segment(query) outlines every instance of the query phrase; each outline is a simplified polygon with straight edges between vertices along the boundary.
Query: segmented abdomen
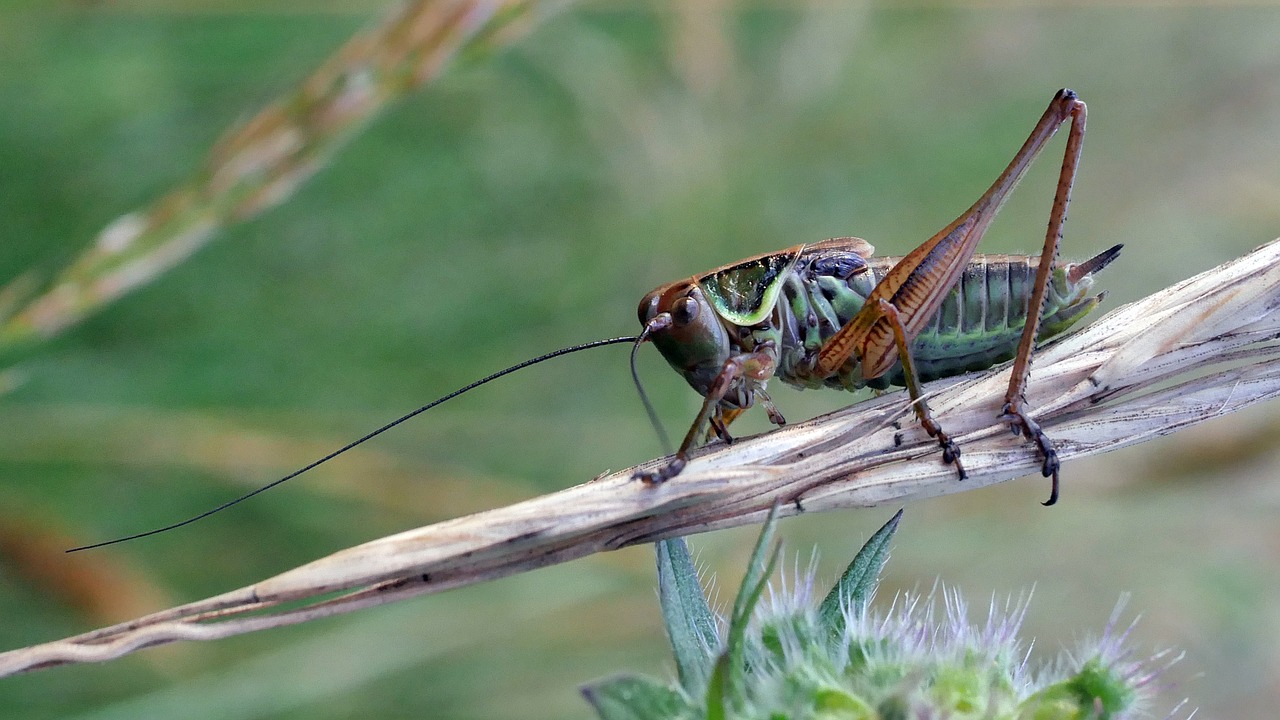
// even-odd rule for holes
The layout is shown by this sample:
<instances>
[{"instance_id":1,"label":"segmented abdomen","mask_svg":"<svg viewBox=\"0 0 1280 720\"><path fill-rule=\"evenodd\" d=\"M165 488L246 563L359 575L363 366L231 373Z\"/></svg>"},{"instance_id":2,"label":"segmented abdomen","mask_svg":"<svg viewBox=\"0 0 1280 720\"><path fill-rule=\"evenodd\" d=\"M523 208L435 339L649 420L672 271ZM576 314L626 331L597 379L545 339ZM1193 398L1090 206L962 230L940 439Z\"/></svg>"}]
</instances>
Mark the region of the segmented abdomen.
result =
<instances>
[{"instance_id":1,"label":"segmented abdomen","mask_svg":"<svg viewBox=\"0 0 1280 720\"><path fill-rule=\"evenodd\" d=\"M986 368L1013 358L1027 317L1027 304L1039 258L1032 255L975 255L933 319L913 342L912 351L921 380L926 381ZM802 387L824 386L851 389L904 384L900 363L883 376L869 380L862 378L858 358L851 358L834 377L823 379L804 376L804 369L824 341L859 311L874 285L900 258L878 257L862 261L870 271L849 274L854 260L828 253L805 257L786 284L774 317L779 326L782 351L777 376L785 382ZM1088 275L1073 282L1068 275L1068 266L1059 266L1052 275L1039 333L1040 341L1061 333L1089 312L1101 299L1087 294L1093 282Z\"/></svg>"}]
</instances>

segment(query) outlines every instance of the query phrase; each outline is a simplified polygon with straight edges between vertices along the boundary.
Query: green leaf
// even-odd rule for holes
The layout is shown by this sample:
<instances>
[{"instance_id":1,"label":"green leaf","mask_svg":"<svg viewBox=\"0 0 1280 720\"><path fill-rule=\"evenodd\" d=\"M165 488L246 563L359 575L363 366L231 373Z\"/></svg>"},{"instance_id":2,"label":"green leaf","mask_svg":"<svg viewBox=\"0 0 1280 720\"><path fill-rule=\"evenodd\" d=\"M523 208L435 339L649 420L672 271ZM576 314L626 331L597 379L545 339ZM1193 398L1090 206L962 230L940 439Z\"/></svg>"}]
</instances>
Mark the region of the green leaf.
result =
<instances>
[{"instance_id":1,"label":"green leaf","mask_svg":"<svg viewBox=\"0 0 1280 720\"><path fill-rule=\"evenodd\" d=\"M813 701L813 717L822 720L874 720L878 717L876 712L861 698L844 689L832 688L823 688L814 690Z\"/></svg>"},{"instance_id":2,"label":"green leaf","mask_svg":"<svg viewBox=\"0 0 1280 720\"><path fill-rule=\"evenodd\" d=\"M1018 717L1039 720L1075 719L1084 717L1106 720L1124 716L1138 701L1137 693L1129 680L1099 659L1095 658L1086 662L1075 676L1044 688L1023 702L1019 709Z\"/></svg>"},{"instance_id":3,"label":"green leaf","mask_svg":"<svg viewBox=\"0 0 1280 720\"><path fill-rule=\"evenodd\" d=\"M694 710L681 694L659 682L645 677L627 675L603 680L583 688L582 693L596 711L601 720L645 720L694 718Z\"/></svg>"},{"instance_id":4,"label":"green leaf","mask_svg":"<svg viewBox=\"0 0 1280 720\"><path fill-rule=\"evenodd\" d=\"M848 607L860 613L875 587L887 558L890 541L903 515L903 510L899 510L890 520L868 539L819 607L819 622L833 634L838 635L843 633L845 618L843 608Z\"/></svg>"},{"instance_id":5,"label":"green leaf","mask_svg":"<svg viewBox=\"0 0 1280 720\"><path fill-rule=\"evenodd\" d=\"M724 717L740 703L734 702L743 696L739 677L745 670L745 637L751 616L772 574L781 550L780 544L769 551L776 530L777 508L776 504L770 511L752 554L748 567L734 604L725 651L718 659L707 693L707 715L708 719Z\"/></svg>"},{"instance_id":6,"label":"green leaf","mask_svg":"<svg viewBox=\"0 0 1280 720\"><path fill-rule=\"evenodd\" d=\"M672 646L681 686L686 692L695 693L705 686L719 643L715 619L700 583L686 543L682 537L656 543L660 603L665 624Z\"/></svg>"},{"instance_id":7,"label":"green leaf","mask_svg":"<svg viewBox=\"0 0 1280 720\"><path fill-rule=\"evenodd\" d=\"M707 720L724 720L728 714L726 699L730 692L729 686L731 682L730 678L733 674L729 665L731 660L727 651L718 657L706 693L706 712L705 716Z\"/></svg>"},{"instance_id":8,"label":"green leaf","mask_svg":"<svg viewBox=\"0 0 1280 720\"><path fill-rule=\"evenodd\" d=\"M735 654L741 659L743 651L743 640L752 613L773 571L780 552L780 545L775 546L770 550L776 530L777 505L770 510L754 549L734 604L729 631L728 651L733 659ZM741 667L741 663L734 663L733 668Z\"/></svg>"}]
</instances>

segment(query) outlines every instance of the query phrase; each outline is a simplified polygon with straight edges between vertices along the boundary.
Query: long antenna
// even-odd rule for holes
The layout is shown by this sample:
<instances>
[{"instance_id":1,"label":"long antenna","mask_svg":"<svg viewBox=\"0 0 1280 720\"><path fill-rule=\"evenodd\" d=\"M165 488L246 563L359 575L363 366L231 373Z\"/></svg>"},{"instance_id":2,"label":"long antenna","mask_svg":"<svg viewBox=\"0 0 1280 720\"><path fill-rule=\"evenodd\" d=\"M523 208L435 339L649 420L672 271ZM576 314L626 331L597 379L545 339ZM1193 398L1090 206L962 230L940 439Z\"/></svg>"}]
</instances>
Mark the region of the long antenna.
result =
<instances>
[{"instance_id":1,"label":"long antenna","mask_svg":"<svg viewBox=\"0 0 1280 720\"><path fill-rule=\"evenodd\" d=\"M98 548L162 533L199 521L277 486L322 464L422 413L445 402L484 384L532 365L567 354L603 346L624 343L638 343L640 337L629 336L599 340L556 350L506 368L458 389L394 420L303 467L285 476L188 519L155 529L110 540L68 549L68 553Z\"/></svg>"},{"instance_id":2,"label":"long antenna","mask_svg":"<svg viewBox=\"0 0 1280 720\"><path fill-rule=\"evenodd\" d=\"M640 336L636 337L630 356L630 368L634 385L642 402L652 426L658 436L664 452L668 455L674 454L675 450L641 382L637 367L637 358L640 345L650 338L651 333L656 329L664 329L670 325L670 314L662 313L646 324Z\"/></svg>"}]
</instances>

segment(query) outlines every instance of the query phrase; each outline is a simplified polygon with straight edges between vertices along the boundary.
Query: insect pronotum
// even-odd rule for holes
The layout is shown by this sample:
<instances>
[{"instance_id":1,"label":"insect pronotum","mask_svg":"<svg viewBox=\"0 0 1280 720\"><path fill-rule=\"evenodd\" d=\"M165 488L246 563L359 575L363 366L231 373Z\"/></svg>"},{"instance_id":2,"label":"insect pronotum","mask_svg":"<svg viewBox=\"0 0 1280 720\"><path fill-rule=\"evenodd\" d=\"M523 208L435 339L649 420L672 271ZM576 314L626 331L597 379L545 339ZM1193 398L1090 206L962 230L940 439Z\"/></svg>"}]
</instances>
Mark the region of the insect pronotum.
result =
<instances>
[{"instance_id":1,"label":"insect pronotum","mask_svg":"<svg viewBox=\"0 0 1280 720\"><path fill-rule=\"evenodd\" d=\"M1080 264L1058 265L1057 254L1085 130L1086 106L1071 90L1059 90L1017 154L993 184L968 210L904 258L874 257L872 245L858 238L836 238L753 257L659 287L645 296L639 307L641 335L600 340L557 350L497 372L416 409L292 473L212 509L172 525L68 550L85 550L161 533L205 518L301 474L423 412L491 380L554 357L606 345L632 343L632 372L638 346L648 340L705 400L679 448L660 468L636 476L652 484L676 477L707 429L729 443L728 426L737 415L759 402L778 426L785 422L765 391L772 376L799 388L885 388L892 384L907 387L920 425L942 448L942 459L965 477L958 446L932 415L921 394L921 382L985 368L1012 358L1014 366L1000 419L1035 443L1043 460L1042 474L1053 479L1048 506L1059 498L1059 463L1052 444L1029 414L1024 395L1035 342L1062 333L1096 307L1103 295L1089 295L1093 275L1119 255L1119 244ZM1043 248L1039 256L973 254L994 215L1044 146L1067 120L1070 127Z\"/></svg>"}]
</instances>

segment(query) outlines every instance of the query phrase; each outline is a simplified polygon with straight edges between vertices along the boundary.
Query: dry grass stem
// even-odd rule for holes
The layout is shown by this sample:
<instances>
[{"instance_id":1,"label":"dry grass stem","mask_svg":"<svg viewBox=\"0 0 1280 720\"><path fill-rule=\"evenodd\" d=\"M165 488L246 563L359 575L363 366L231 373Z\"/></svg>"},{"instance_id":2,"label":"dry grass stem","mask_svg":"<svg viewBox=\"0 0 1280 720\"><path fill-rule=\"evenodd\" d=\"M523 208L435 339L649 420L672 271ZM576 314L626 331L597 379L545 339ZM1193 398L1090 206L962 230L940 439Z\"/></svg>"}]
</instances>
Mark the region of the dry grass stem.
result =
<instances>
[{"instance_id":1,"label":"dry grass stem","mask_svg":"<svg viewBox=\"0 0 1280 720\"><path fill-rule=\"evenodd\" d=\"M784 515L847 507L866 507L973 489L1019 477L1040 468L1035 449L995 421L1008 380L1007 366L931 386L930 404L946 429L960 442L970 477L961 483L952 467L942 464L937 446L913 422L900 392L769 433L701 451L678 478L658 487L632 481L633 467L553 494L365 543L231 592L60 641L0 654L0 676L66 663L107 661L144 647L182 640L207 640L296 623L496 578L632 544L760 521L776 502ZM1250 406L1280 394L1280 312L1280 240L1111 313L1094 324L1040 351L1035 361L1029 398L1037 419L1054 440L1063 460L1067 502L1071 491L1071 459L1137 443Z\"/></svg>"},{"instance_id":2,"label":"dry grass stem","mask_svg":"<svg viewBox=\"0 0 1280 720\"><path fill-rule=\"evenodd\" d=\"M511 42L540 3L535 0L420 0L404 5L378 25L354 37L301 84L228 133L211 151L204 166L187 182L148 206L119 218L102 230L93 244L39 294L31 277L23 276L0 288L0 347L51 337L92 311L152 279L188 257L228 224L243 221L285 200L369 120L390 103L438 77L453 60Z\"/></svg>"}]
</instances>

